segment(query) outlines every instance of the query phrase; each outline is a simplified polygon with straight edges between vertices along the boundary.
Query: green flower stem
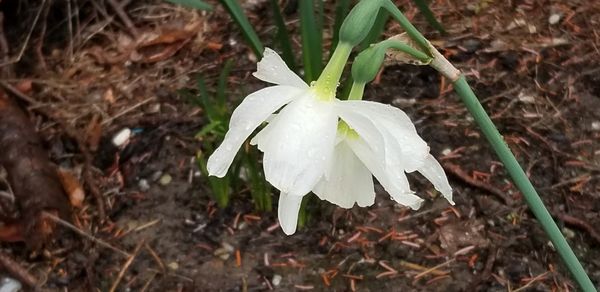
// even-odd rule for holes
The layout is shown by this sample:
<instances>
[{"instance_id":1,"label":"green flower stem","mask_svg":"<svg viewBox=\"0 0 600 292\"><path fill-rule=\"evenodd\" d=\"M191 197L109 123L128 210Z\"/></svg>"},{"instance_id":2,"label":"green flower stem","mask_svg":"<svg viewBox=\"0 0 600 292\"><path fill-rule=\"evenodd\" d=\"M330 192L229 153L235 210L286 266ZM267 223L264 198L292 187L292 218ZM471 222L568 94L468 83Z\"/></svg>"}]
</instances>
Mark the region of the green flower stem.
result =
<instances>
[{"instance_id":1,"label":"green flower stem","mask_svg":"<svg viewBox=\"0 0 600 292\"><path fill-rule=\"evenodd\" d=\"M392 48L400 51L407 54L423 63L428 64L432 59L431 57L421 51L418 50L401 41L392 39L387 39L381 43L385 46L386 50Z\"/></svg>"},{"instance_id":2,"label":"green flower stem","mask_svg":"<svg viewBox=\"0 0 600 292\"><path fill-rule=\"evenodd\" d=\"M402 26L406 32L417 44L427 55L432 56L428 43L425 37L421 34L395 5L391 0L387 0L383 2L383 6L398 22Z\"/></svg>"},{"instance_id":3,"label":"green flower stem","mask_svg":"<svg viewBox=\"0 0 600 292\"><path fill-rule=\"evenodd\" d=\"M351 90L348 97L348 100L362 100L364 92L365 87L365 83L361 82L353 82Z\"/></svg>"},{"instance_id":4,"label":"green flower stem","mask_svg":"<svg viewBox=\"0 0 600 292\"><path fill-rule=\"evenodd\" d=\"M569 270L583 291L596 291L596 289L556 224L524 171L521 167L495 126L468 84L464 76L460 76L453 84L454 88L481 129L490 144L504 165L515 184L523 195L532 212L540 223Z\"/></svg>"},{"instance_id":5,"label":"green flower stem","mask_svg":"<svg viewBox=\"0 0 600 292\"><path fill-rule=\"evenodd\" d=\"M320 76L313 86L319 98L330 100L334 99L339 82L345 66L352 50L352 45L345 42L339 42L331 58L322 72Z\"/></svg>"}]
</instances>

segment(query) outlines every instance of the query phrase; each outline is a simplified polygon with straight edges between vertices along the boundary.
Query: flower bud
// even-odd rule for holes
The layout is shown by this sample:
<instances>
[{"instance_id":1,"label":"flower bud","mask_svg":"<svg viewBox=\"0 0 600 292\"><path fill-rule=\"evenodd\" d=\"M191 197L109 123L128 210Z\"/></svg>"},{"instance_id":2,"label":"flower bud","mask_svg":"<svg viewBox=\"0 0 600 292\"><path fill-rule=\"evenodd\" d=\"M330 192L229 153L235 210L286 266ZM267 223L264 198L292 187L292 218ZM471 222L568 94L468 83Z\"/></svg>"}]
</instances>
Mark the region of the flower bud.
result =
<instances>
[{"instance_id":1,"label":"flower bud","mask_svg":"<svg viewBox=\"0 0 600 292\"><path fill-rule=\"evenodd\" d=\"M340 42L344 42L354 46L358 45L368 34L373 26L380 8L382 6L383 0L362 0L353 8L345 19L340 29L339 36Z\"/></svg>"},{"instance_id":2,"label":"flower bud","mask_svg":"<svg viewBox=\"0 0 600 292\"><path fill-rule=\"evenodd\" d=\"M355 82L362 83L366 83L370 82L375 79L383 63L385 57L386 47L378 44L374 44L357 55L353 63L351 70L352 76Z\"/></svg>"}]
</instances>

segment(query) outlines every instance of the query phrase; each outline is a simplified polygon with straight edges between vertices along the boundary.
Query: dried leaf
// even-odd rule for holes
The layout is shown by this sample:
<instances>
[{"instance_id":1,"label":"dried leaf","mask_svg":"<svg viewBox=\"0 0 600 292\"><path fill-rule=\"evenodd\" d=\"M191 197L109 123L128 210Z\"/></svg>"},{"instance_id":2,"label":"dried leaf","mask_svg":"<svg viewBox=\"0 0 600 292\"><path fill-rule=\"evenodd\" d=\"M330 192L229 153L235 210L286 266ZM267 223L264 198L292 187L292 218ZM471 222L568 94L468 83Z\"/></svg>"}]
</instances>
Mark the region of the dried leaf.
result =
<instances>
[{"instance_id":1,"label":"dried leaf","mask_svg":"<svg viewBox=\"0 0 600 292\"><path fill-rule=\"evenodd\" d=\"M386 53L385 65L407 64L416 65L428 65L428 63L423 62L417 59L410 55L398 50L392 49L388 49ZM417 50L421 50L418 46L406 33L402 33L391 37L388 39L392 39L400 41Z\"/></svg>"}]
</instances>

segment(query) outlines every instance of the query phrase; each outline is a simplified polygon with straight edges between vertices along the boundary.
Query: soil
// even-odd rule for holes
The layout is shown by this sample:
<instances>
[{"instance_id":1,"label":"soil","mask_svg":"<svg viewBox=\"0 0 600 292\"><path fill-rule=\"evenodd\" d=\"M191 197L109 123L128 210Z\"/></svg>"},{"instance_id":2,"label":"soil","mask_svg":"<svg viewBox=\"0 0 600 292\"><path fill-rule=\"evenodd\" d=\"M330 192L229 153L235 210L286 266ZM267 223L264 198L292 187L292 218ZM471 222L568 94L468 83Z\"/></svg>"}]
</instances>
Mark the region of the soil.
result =
<instances>
[{"instance_id":1,"label":"soil","mask_svg":"<svg viewBox=\"0 0 600 292\"><path fill-rule=\"evenodd\" d=\"M367 87L366 99L389 103L407 112L436 157L444 164L454 189L455 207L447 204L424 178L410 174L412 188L427 201L418 212L395 205L380 187L374 207L343 210L314 197L311 201L311 220L293 236L285 236L278 226L275 213L257 213L248 192L234 193L229 207L220 210L211 198L210 190L194 159L203 144L193 136L207 122L203 111L177 92L184 87L195 91L195 74L202 73L211 89L226 59L235 60L228 88L232 103L264 84L251 76L256 60L224 10L217 5L213 12L196 12L157 1L134 2L123 9L135 26L133 31L106 3L64 3L57 1L34 27L29 44L24 39L32 25L19 25L9 11L35 17L42 4L19 7L3 3L0 7L5 15L4 32L11 46L10 57L19 55L15 49L25 45L25 53L3 82L13 86L33 84L26 93L32 100L19 100L29 110L55 164L78 171L85 164L81 151L64 125L86 137L92 155L95 181L107 203L104 221L90 190L82 207L75 208L76 226L129 255L106 248L66 229L42 251L30 252L23 243L2 243L2 250L39 279L44 279L43 289L71 291L135 291L261 291L265 290L364 291L572 291L578 290L548 239L448 83L427 67L389 64L375 82ZM413 23L461 69L524 168L594 283L600 285L600 113L600 2L594 1L500 1L432 2L433 11L449 33L442 36L427 24L411 1L396 1ZM247 1L244 6L264 43L273 44L275 31L267 1ZM118 148L111 145L112 137L126 127L135 133L127 145ZM300 41L296 10L290 9L286 15L294 39ZM78 10L72 34L62 19ZM385 34L391 36L402 32L399 26L390 22ZM39 107L54 113L63 123L39 114ZM149 40L131 50L134 38ZM41 23L48 27L42 37Z\"/></svg>"}]
</instances>

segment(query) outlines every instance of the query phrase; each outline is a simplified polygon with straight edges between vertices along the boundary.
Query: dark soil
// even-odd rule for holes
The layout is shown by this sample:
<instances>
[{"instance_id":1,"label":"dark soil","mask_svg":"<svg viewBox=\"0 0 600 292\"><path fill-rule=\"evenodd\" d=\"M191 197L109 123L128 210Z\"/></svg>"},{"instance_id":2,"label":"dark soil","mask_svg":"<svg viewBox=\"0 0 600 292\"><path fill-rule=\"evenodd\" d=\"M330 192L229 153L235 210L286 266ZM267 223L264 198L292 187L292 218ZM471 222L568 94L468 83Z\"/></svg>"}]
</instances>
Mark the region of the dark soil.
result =
<instances>
[{"instance_id":1,"label":"dark soil","mask_svg":"<svg viewBox=\"0 0 600 292\"><path fill-rule=\"evenodd\" d=\"M406 111L448 172L457 205L450 207L424 178L411 174L413 189L428 200L419 212L396 206L380 188L374 207L343 210L313 198L312 220L293 236L285 236L276 225L276 213L256 214L248 192L234 193L230 208L218 209L193 159L202 144L192 137L205 122L204 113L177 94L179 88L195 88L194 73L202 73L212 86L225 60L236 59L229 89L233 99L265 85L252 77L256 61L222 8L210 13L196 13L153 1L128 5L126 11L142 34L163 33L166 26L189 33L173 55L143 63L151 54L164 53L165 48L143 47L142 56L118 58L127 45L128 28L118 19L107 21L101 12L105 4L81 4L81 38L43 39L44 70L34 49L27 49L25 61L37 65L24 69L16 64L15 77L5 80L12 85L28 79L35 84L30 94L38 104L28 104L56 164L78 170L83 163L75 143L56 122L37 115L36 107L52 110L72 127L89 136L95 115L102 118L101 141L93 151L96 180L107 203L105 222L99 219L97 204L89 193L83 208L77 209L77 224L95 237L131 254L132 261L120 279L118 291L255 291L259 290L372 291L517 291L571 291L578 290L548 239L451 87L429 68L390 64L367 90L366 98L394 105ZM483 104L528 174L594 283L600 285L600 110L600 4L596 0L555 2L541 1L468 2L432 1L435 13L450 33L441 37L428 26L410 1L397 1L407 15L466 75ZM98 246L77 234L66 231L44 250L33 255L22 245L3 242L2 247L37 277L45 279L44 288L75 291L110 290L129 259L118 252ZM244 4L264 41L269 45L275 35L266 1ZM110 139L125 126L136 133L126 147L111 147ZM56 22L51 14L46 20L50 36L64 30L64 23ZM398 25L390 24L386 33L390 36L401 32ZM7 32L8 40L20 45L24 39ZM558 23L548 23L552 14L561 15ZM295 39L299 39L296 22L291 23ZM298 19L292 10L287 20ZM201 27L189 29L191 22Z\"/></svg>"}]
</instances>

